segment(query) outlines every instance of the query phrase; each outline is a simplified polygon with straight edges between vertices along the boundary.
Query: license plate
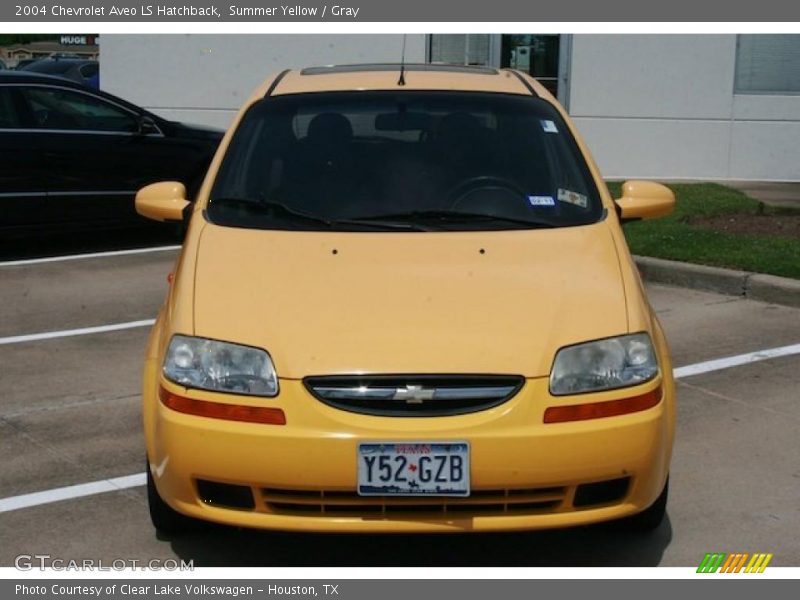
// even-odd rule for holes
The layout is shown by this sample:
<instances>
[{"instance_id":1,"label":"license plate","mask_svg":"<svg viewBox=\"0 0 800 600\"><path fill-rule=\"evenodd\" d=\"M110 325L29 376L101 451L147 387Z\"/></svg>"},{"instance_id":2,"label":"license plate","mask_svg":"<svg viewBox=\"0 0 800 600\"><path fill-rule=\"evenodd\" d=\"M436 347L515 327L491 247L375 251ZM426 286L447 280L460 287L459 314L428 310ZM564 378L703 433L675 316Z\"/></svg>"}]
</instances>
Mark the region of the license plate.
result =
<instances>
[{"instance_id":1,"label":"license plate","mask_svg":"<svg viewBox=\"0 0 800 600\"><path fill-rule=\"evenodd\" d=\"M387 442L383 443L361 443L358 447L358 494L362 496L450 496L467 497L470 493L470 472L469 447L466 442Z\"/></svg>"}]
</instances>

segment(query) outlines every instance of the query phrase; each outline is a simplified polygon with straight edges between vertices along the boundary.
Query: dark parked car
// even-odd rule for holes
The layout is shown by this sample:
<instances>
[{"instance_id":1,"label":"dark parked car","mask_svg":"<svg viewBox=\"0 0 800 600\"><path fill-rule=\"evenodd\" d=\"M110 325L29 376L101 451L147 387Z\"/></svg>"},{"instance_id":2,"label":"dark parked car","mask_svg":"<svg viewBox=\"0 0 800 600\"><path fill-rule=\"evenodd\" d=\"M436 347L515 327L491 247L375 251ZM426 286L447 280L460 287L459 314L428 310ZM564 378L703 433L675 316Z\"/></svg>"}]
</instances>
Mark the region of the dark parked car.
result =
<instances>
[{"instance_id":1,"label":"dark parked car","mask_svg":"<svg viewBox=\"0 0 800 600\"><path fill-rule=\"evenodd\" d=\"M43 59L37 58L30 58L28 59L22 59L18 61L14 69L21 71L27 66L36 62Z\"/></svg>"},{"instance_id":2,"label":"dark parked car","mask_svg":"<svg viewBox=\"0 0 800 600\"><path fill-rule=\"evenodd\" d=\"M200 185L222 135L223 131L168 121L117 97L62 79L30 73L7 71L0 73L0 235L5 237L53 228L83 229L96 226L123 226L147 223L134 210L134 198L138 189L150 183L163 180L185 181L191 197Z\"/></svg>"},{"instance_id":3,"label":"dark parked car","mask_svg":"<svg viewBox=\"0 0 800 600\"><path fill-rule=\"evenodd\" d=\"M31 63L17 70L25 72L37 73L55 76L75 81L96 89L99 89L99 63L96 61L83 59L63 58L57 57L39 60Z\"/></svg>"}]
</instances>

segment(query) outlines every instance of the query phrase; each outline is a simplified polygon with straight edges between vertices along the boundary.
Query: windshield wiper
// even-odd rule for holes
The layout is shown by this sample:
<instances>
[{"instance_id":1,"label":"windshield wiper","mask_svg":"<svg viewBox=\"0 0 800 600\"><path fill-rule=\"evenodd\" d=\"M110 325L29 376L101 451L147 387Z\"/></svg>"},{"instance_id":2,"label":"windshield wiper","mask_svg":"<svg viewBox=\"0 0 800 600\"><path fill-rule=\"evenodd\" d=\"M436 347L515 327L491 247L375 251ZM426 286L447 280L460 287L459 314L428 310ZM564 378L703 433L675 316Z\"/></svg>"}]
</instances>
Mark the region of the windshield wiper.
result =
<instances>
[{"instance_id":1,"label":"windshield wiper","mask_svg":"<svg viewBox=\"0 0 800 600\"><path fill-rule=\"evenodd\" d=\"M353 226L386 229L397 229L419 231L425 230L425 228L406 222L385 222L378 219L366 221L359 219L330 219L298 211L280 202L244 198L228 197L220 197L211 199L209 206L219 205L240 208L257 214L275 218L286 218L324 226L332 229L343 226Z\"/></svg>"},{"instance_id":2,"label":"windshield wiper","mask_svg":"<svg viewBox=\"0 0 800 600\"><path fill-rule=\"evenodd\" d=\"M484 213L478 213L447 210L419 210L402 213L384 214L357 218L358 221L380 221L385 220L394 221L423 222L428 223L438 221L442 223L497 221L522 225L528 228L549 228L558 227L559 225L545 221L531 220Z\"/></svg>"},{"instance_id":3,"label":"windshield wiper","mask_svg":"<svg viewBox=\"0 0 800 600\"><path fill-rule=\"evenodd\" d=\"M242 209L260 215L289 217L305 221L323 225L330 226L330 221L323 218L299 212L281 203L272 201L262 201L254 199L231 197L218 197L210 200L209 207L220 206Z\"/></svg>"}]
</instances>

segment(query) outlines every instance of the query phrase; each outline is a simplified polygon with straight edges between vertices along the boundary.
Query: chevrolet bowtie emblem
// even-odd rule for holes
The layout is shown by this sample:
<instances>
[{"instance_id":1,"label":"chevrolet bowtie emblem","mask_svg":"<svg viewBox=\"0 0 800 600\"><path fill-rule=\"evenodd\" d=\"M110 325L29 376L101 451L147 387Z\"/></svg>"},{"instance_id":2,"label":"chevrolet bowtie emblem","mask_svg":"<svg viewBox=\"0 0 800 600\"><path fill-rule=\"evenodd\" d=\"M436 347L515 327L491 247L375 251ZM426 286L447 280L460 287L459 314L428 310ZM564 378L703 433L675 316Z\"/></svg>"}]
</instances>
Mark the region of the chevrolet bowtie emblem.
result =
<instances>
[{"instance_id":1,"label":"chevrolet bowtie emblem","mask_svg":"<svg viewBox=\"0 0 800 600\"><path fill-rule=\"evenodd\" d=\"M417 385L406 385L405 388L397 388L393 397L394 400L403 400L408 404L421 404L426 400L431 400L434 396L434 389L424 389L423 386Z\"/></svg>"}]
</instances>

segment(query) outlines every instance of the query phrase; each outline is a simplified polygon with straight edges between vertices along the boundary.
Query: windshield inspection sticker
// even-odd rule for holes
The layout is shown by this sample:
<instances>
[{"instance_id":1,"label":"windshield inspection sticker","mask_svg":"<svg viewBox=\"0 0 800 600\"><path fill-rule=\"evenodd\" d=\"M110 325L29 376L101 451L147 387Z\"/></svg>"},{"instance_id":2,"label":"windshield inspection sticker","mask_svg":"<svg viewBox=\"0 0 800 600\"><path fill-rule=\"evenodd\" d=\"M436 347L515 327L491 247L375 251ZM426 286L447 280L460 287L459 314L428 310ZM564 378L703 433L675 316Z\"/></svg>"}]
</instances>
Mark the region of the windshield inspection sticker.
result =
<instances>
[{"instance_id":1,"label":"windshield inspection sticker","mask_svg":"<svg viewBox=\"0 0 800 600\"><path fill-rule=\"evenodd\" d=\"M544 131L548 133L558 133L558 130L554 121L550 120L541 120L541 124Z\"/></svg>"},{"instance_id":2,"label":"windshield inspection sticker","mask_svg":"<svg viewBox=\"0 0 800 600\"><path fill-rule=\"evenodd\" d=\"M588 208L588 200L587 196L579 193L559 188L558 191L558 201L571 204L584 208Z\"/></svg>"},{"instance_id":3,"label":"windshield inspection sticker","mask_svg":"<svg viewBox=\"0 0 800 600\"><path fill-rule=\"evenodd\" d=\"M533 206L539 207L544 206L555 206L555 201L553 197L549 196L528 196L528 199L532 207Z\"/></svg>"}]
</instances>

